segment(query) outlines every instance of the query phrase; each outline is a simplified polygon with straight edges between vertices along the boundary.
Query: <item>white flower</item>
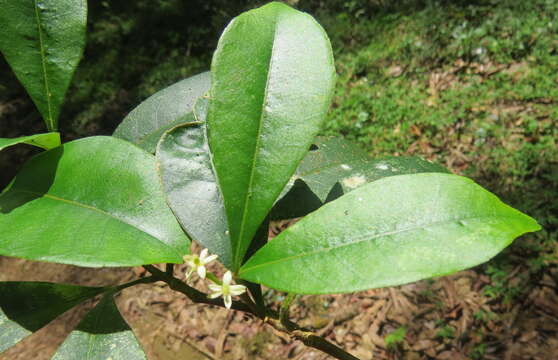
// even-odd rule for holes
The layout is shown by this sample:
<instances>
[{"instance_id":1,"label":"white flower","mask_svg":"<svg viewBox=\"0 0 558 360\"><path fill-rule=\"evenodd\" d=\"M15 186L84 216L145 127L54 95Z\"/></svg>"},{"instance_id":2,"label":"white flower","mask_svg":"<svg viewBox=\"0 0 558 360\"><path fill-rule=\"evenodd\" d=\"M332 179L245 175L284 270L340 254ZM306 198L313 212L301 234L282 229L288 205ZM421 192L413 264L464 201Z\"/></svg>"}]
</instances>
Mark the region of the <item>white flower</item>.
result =
<instances>
[{"instance_id":1,"label":"white flower","mask_svg":"<svg viewBox=\"0 0 558 360\"><path fill-rule=\"evenodd\" d=\"M206 277L206 270L205 265L215 260L219 256L215 255L208 255L208 249L203 249L199 256L195 254L189 255L184 256L185 263L189 266L189 268L185 275L188 279L195 270L201 279Z\"/></svg>"},{"instance_id":2,"label":"white flower","mask_svg":"<svg viewBox=\"0 0 558 360\"><path fill-rule=\"evenodd\" d=\"M224 303L226 308L230 309L232 304L232 296L242 295L246 291L246 287L242 285L231 285L232 275L230 271L227 271L223 276L222 283L221 285L215 284L208 284L211 291L211 293L207 296L212 299L222 296L224 299Z\"/></svg>"}]
</instances>

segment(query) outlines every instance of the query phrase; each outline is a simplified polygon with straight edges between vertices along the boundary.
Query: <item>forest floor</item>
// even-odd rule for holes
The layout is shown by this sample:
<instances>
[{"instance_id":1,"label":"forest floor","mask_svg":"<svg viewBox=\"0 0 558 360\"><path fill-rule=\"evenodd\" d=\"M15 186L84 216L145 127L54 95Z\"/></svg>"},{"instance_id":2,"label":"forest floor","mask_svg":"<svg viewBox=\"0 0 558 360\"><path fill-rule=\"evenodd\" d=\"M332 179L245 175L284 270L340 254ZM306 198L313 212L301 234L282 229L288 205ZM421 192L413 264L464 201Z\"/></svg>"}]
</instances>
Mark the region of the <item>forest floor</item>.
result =
<instances>
[{"instance_id":1,"label":"forest floor","mask_svg":"<svg viewBox=\"0 0 558 360\"><path fill-rule=\"evenodd\" d=\"M402 286L343 295L299 297L293 306L292 317L362 359L464 359L545 360L558 358L558 144L558 1L548 0L519 1L509 0L472 5L433 1L431 6L390 8L370 16L364 4L336 14L316 12L332 40L339 77L333 105L323 134L342 134L376 156L414 154L442 163L455 173L469 176L515 207L536 218L545 230L524 236L487 264L446 277ZM327 357L279 334L259 321L243 314L194 304L160 283L126 289L118 298L119 307L147 350L149 359L171 360L240 359L323 359ZM185 66L182 59L170 53L144 76L138 90L124 89L100 76L100 64L85 61L78 71L67 110L74 118L66 124L66 140L93 134L109 134L133 101L131 93L141 98L199 69L207 57ZM19 280L48 281L85 285L108 285L122 283L146 274L140 269L87 269L0 257L0 281ZM47 359L84 314L90 303L70 312L0 356L0 360ZM12 137L41 131L39 121L29 100L15 95L9 99L0 99L0 137ZM0 185L6 183L30 151L16 147L0 154L0 175ZM269 291L266 298L277 307L284 297ZM270 234L275 235L285 224L275 223ZM99 35L92 34L89 41L101 50L102 43L94 44ZM175 274L181 277L185 267L178 266ZM83 106L87 94L94 102ZM95 61L107 61L101 55Z\"/></svg>"},{"instance_id":2,"label":"forest floor","mask_svg":"<svg viewBox=\"0 0 558 360\"><path fill-rule=\"evenodd\" d=\"M482 291L494 285L490 277L470 269L451 276L388 289L372 290L345 295L315 296L301 296L292 307L291 318L342 347L363 360L382 359L496 359L501 360L554 359L558 349L558 271L545 274L538 283L530 283L526 297L507 303L487 297ZM171 291L163 282L126 289L117 298L117 304L144 347L150 360L197 360L220 359L230 360L287 359L311 360L330 359L327 355L306 347L301 343L290 339L257 319L239 312L192 303L181 294ZM146 275L142 268L102 269L88 269L56 264L45 264L1 257L0 262L0 281L15 280L50 281L91 286L114 285ZM89 301L64 315L1 355L0 360L47 360L93 304ZM519 264L503 281L512 285L525 270ZM267 299L277 307L283 298L281 294L266 291ZM175 275L184 279L184 265L175 268ZM194 286L206 291L204 282L198 281ZM217 266L213 266L213 271L222 272Z\"/></svg>"}]
</instances>

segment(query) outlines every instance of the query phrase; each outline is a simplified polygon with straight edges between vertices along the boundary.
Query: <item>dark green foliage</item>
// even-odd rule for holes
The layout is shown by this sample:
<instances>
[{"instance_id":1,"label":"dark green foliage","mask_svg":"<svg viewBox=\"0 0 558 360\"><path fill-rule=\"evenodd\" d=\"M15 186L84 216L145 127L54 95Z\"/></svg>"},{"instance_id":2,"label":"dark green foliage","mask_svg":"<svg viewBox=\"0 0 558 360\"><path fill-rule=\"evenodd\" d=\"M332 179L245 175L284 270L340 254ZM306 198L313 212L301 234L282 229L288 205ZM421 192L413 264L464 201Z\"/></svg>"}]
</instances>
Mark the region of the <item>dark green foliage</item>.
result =
<instances>
[{"instance_id":1,"label":"dark green foliage","mask_svg":"<svg viewBox=\"0 0 558 360\"><path fill-rule=\"evenodd\" d=\"M217 254L221 263L228 267L232 266L232 253L229 234L223 200L218 187L210 157L204 123L196 122L175 127L166 133L159 143L157 153L158 172L167 198L167 202L183 228L187 230L191 238L206 248L213 254ZM190 196L195 193L195 197Z\"/></svg>"},{"instance_id":2,"label":"dark green foliage","mask_svg":"<svg viewBox=\"0 0 558 360\"><path fill-rule=\"evenodd\" d=\"M60 315L81 302L103 292L105 288L56 284L43 282L1 282L0 287L0 353L33 332L38 330L49 323Z\"/></svg>"},{"instance_id":3,"label":"dark green foliage","mask_svg":"<svg viewBox=\"0 0 558 360\"><path fill-rule=\"evenodd\" d=\"M88 313L75 330L70 333L68 337L54 355L53 360L71 360L76 358L76 354L82 354L89 360L104 360L108 359L119 360L143 360L147 359L136 338L131 329L121 315L114 301L113 293L107 293L92 311Z\"/></svg>"},{"instance_id":4,"label":"dark green foliage","mask_svg":"<svg viewBox=\"0 0 558 360\"><path fill-rule=\"evenodd\" d=\"M0 21L3 27L3 33L0 39L0 51L29 95L33 100L42 116L48 131L56 131L58 127L58 119L64 98L77 65L81 57L85 42L85 36L87 13L87 4L85 0L22 0L18 1L8 0L0 0Z\"/></svg>"}]
</instances>

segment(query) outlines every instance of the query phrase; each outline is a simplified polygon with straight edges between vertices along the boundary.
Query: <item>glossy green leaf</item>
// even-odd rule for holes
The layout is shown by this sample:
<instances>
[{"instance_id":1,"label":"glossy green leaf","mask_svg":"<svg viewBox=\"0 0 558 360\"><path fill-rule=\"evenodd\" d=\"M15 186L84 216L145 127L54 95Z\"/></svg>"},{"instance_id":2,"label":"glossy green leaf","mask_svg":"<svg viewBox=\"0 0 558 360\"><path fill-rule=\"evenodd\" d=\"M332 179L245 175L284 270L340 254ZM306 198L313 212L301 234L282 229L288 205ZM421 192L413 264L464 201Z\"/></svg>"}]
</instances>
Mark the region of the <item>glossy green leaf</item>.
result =
<instances>
[{"instance_id":1,"label":"glossy green leaf","mask_svg":"<svg viewBox=\"0 0 558 360\"><path fill-rule=\"evenodd\" d=\"M40 111L49 131L56 130L60 109L73 74L81 57L85 43L85 34L87 15L87 1L81 0L0 0L0 24L2 24L2 34L0 38L0 50Z\"/></svg>"},{"instance_id":2,"label":"glossy green leaf","mask_svg":"<svg viewBox=\"0 0 558 360\"><path fill-rule=\"evenodd\" d=\"M155 157L125 141L111 137L91 137L64 144L58 148L41 153L26 163L9 188L0 195L0 254L30 259L87 266L131 266L164 262L179 263L189 247L189 242L165 201L164 194L157 175Z\"/></svg>"},{"instance_id":3,"label":"glossy green leaf","mask_svg":"<svg viewBox=\"0 0 558 360\"><path fill-rule=\"evenodd\" d=\"M218 187L211 161L204 123L197 122L179 126L166 133L159 143L157 150L157 161L162 184L167 197L167 202L182 226L192 239L209 249L210 253L217 254L221 262L229 269L232 265L232 253L226 215L221 194Z\"/></svg>"},{"instance_id":4,"label":"glossy green leaf","mask_svg":"<svg viewBox=\"0 0 558 360\"><path fill-rule=\"evenodd\" d=\"M328 109L334 84L335 74L330 44L326 34L313 18L284 4L275 2L243 14L234 19L224 31L214 55L211 68L212 76L208 115L208 134L213 160L227 212L233 250L233 270L238 268L253 236L306 152L319 129Z\"/></svg>"},{"instance_id":5,"label":"glossy green leaf","mask_svg":"<svg viewBox=\"0 0 558 360\"><path fill-rule=\"evenodd\" d=\"M504 204L498 198L469 179L454 175L435 173L426 173L388 177L365 185L323 206L280 234L252 257L240 270L241 278L284 291L311 294L348 292L403 284L426 278L449 274L487 261L511 243L513 239L527 232L538 231L540 227L535 220Z\"/></svg>"},{"instance_id":6,"label":"glossy green leaf","mask_svg":"<svg viewBox=\"0 0 558 360\"><path fill-rule=\"evenodd\" d=\"M314 143L315 149L310 151L300 164L290 182L291 184L298 179L303 180L323 203L336 183L340 184L344 193L351 191L367 183L389 176L428 172L439 172L448 173L447 169L437 164L422 159L418 157L386 157L378 159L372 159L363 151L351 143L341 138L319 138Z\"/></svg>"},{"instance_id":7,"label":"glossy green leaf","mask_svg":"<svg viewBox=\"0 0 558 360\"><path fill-rule=\"evenodd\" d=\"M48 150L60 146L61 143L60 138L60 134L57 132L50 132L52 133L37 134L29 136L25 136L16 138L0 138L0 151L8 147L22 143L39 147Z\"/></svg>"},{"instance_id":8,"label":"glossy green leaf","mask_svg":"<svg viewBox=\"0 0 558 360\"><path fill-rule=\"evenodd\" d=\"M0 352L4 351L32 333L38 330L49 323L63 313L85 300L91 298L104 291L104 288L86 287L39 282L0 282Z\"/></svg>"},{"instance_id":9,"label":"glossy green leaf","mask_svg":"<svg viewBox=\"0 0 558 360\"><path fill-rule=\"evenodd\" d=\"M208 92L210 85L210 72L205 72L174 84L154 94L130 112L114 132L113 136L127 140L139 146L149 152L154 153L158 142L164 132L180 124L194 121L193 108L196 100Z\"/></svg>"},{"instance_id":10,"label":"glossy green leaf","mask_svg":"<svg viewBox=\"0 0 558 360\"><path fill-rule=\"evenodd\" d=\"M121 315L114 301L112 294L106 294L95 308L91 310L64 342L53 357L53 360L72 360L77 358L85 360L138 360L147 359L139 343L131 329Z\"/></svg>"}]
</instances>

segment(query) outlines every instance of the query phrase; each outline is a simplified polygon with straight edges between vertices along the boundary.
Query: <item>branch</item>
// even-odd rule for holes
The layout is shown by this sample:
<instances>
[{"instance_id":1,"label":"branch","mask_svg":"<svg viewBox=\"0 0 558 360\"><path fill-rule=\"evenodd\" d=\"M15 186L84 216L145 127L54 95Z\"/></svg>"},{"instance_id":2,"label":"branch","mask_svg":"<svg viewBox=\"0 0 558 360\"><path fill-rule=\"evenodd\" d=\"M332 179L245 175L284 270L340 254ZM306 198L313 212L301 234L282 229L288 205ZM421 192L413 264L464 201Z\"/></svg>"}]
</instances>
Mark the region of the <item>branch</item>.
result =
<instances>
[{"instance_id":1,"label":"branch","mask_svg":"<svg viewBox=\"0 0 558 360\"><path fill-rule=\"evenodd\" d=\"M174 273L174 264L170 263L169 263L167 264L166 265L166 270L165 270L168 275L173 275Z\"/></svg>"},{"instance_id":2,"label":"branch","mask_svg":"<svg viewBox=\"0 0 558 360\"><path fill-rule=\"evenodd\" d=\"M233 300L232 305L232 309L248 313L262 320L277 330L287 334L292 338L302 342L307 346L314 348L330 355L339 360L360 360L344 350L325 339L301 327L297 324L292 322L288 319L288 304L286 309L284 308L281 315L271 309L267 309L267 315L263 317L253 307L241 302ZM170 288L185 295L192 301L196 303L202 303L216 306L225 307L222 299L209 299L206 294L190 286L178 279L162 271L151 265L144 265L144 268L150 272L154 281L160 280L168 284Z\"/></svg>"},{"instance_id":3,"label":"branch","mask_svg":"<svg viewBox=\"0 0 558 360\"><path fill-rule=\"evenodd\" d=\"M265 322L277 330L286 333L295 339L301 341L307 346L317 349L334 357L341 360L360 360L322 337L317 335L310 331L287 319L288 314L284 309L279 316L279 320L277 320L278 317L276 313L270 315L272 316L265 319Z\"/></svg>"},{"instance_id":4,"label":"branch","mask_svg":"<svg viewBox=\"0 0 558 360\"><path fill-rule=\"evenodd\" d=\"M202 303L216 306L225 307L222 299L209 299L206 294L190 286L176 278L150 265L144 265L144 268L150 272L153 276L155 278L168 284L171 289L184 294L191 300L196 303ZM249 313L253 313L247 305L242 302L237 301L233 301L231 308L237 310Z\"/></svg>"},{"instance_id":5,"label":"branch","mask_svg":"<svg viewBox=\"0 0 558 360\"><path fill-rule=\"evenodd\" d=\"M111 291L117 292L129 287L134 286L140 284L144 284L153 283L157 281L156 277L151 276L149 277L141 278L127 283L116 286L110 288Z\"/></svg>"}]
</instances>

